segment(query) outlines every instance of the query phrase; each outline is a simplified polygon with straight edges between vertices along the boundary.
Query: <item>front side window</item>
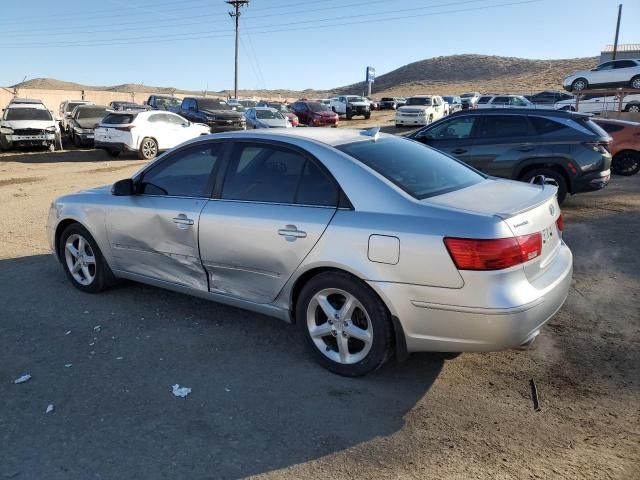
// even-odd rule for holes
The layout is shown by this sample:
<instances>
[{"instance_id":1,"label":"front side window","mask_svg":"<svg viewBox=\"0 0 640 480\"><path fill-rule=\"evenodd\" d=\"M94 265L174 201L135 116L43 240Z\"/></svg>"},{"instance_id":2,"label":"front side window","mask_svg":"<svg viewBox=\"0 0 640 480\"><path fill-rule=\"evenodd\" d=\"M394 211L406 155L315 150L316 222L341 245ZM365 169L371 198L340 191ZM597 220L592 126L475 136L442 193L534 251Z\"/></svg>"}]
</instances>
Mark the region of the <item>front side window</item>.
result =
<instances>
[{"instance_id":1,"label":"front side window","mask_svg":"<svg viewBox=\"0 0 640 480\"><path fill-rule=\"evenodd\" d=\"M274 203L335 206L337 201L337 188L330 179L326 177L322 171L302 154L292 150L274 145L248 144L240 143L234 148L224 181L221 198L225 199Z\"/></svg>"},{"instance_id":2,"label":"front side window","mask_svg":"<svg viewBox=\"0 0 640 480\"><path fill-rule=\"evenodd\" d=\"M476 116L468 116L446 121L429 129L426 133L427 138L435 140L465 139L469 138L476 120Z\"/></svg>"},{"instance_id":3,"label":"front side window","mask_svg":"<svg viewBox=\"0 0 640 480\"><path fill-rule=\"evenodd\" d=\"M375 140L365 140L341 145L337 148L380 174L409 194L418 199L430 197L467 187L483 181L485 177L469 167L437 151L412 140L388 137Z\"/></svg>"},{"instance_id":4,"label":"front side window","mask_svg":"<svg viewBox=\"0 0 640 480\"><path fill-rule=\"evenodd\" d=\"M614 62L608 62L600 65L594 70L598 71L611 70L614 66Z\"/></svg>"},{"instance_id":5,"label":"front side window","mask_svg":"<svg viewBox=\"0 0 640 480\"><path fill-rule=\"evenodd\" d=\"M489 115L483 119L479 134L479 136L484 138L503 137L515 137L528 135L529 124L526 117L517 115Z\"/></svg>"},{"instance_id":6,"label":"front side window","mask_svg":"<svg viewBox=\"0 0 640 480\"><path fill-rule=\"evenodd\" d=\"M496 97L494 97L493 101L490 103L496 104L501 103L499 104L504 104L508 103L509 100L508 97L500 96Z\"/></svg>"},{"instance_id":7,"label":"front side window","mask_svg":"<svg viewBox=\"0 0 640 480\"><path fill-rule=\"evenodd\" d=\"M143 174L138 190L139 194L190 197L208 197L209 191L210 179L223 145L219 143L207 143L192 146L176 152L153 166Z\"/></svg>"}]
</instances>

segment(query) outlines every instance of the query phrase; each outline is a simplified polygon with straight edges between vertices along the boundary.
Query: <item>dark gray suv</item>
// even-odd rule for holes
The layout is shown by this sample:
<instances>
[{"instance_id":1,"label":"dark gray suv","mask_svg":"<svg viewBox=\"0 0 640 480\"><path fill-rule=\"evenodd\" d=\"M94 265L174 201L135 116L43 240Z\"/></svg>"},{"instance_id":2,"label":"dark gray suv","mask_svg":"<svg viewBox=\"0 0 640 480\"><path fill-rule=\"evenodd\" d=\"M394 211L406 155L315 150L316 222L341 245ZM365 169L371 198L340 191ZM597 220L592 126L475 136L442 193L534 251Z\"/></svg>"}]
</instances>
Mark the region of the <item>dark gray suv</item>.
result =
<instances>
[{"instance_id":1,"label":"dark gray suv","mask_svg":"<svg viewBox=\"0 0 640 480\"><path fill-rule=\"evenodd\" d=\"M534 177L542 175L558 186L558 202L562 202L568 193L573 194L601 189L606 186L610 178L611 155L609 151L610 136L586 115L577 113L542 109L494 109L489 111L467 110L458 112L413 133L411 138L448 154L490 175L524 181L531 181Z\"/></svg>"}]
</instances>

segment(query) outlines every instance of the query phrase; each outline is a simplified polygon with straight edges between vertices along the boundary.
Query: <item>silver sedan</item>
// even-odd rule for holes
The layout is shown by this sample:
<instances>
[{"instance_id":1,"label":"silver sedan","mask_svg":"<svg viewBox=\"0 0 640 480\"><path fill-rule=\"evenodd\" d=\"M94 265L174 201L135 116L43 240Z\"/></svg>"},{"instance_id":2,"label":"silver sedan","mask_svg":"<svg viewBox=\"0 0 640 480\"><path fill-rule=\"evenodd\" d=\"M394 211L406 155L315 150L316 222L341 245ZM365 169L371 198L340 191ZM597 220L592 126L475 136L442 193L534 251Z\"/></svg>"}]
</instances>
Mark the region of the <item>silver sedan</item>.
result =
<instances>
[{"instance_id":1,"label":"silver sedan","mask_svg":"<svg viewBox=\"0 0 640 480\"><path fill-rule=\"evenodd\" d=\"M317 360L333 372L354 377L373 371L393 356L420 351L493 351L529 343L564 303L572 277L572 254L562 240L563 221L553 185L538 186L488 177L445 155L413 141L368 130L292 129L236 132L201 137L169 151L131 177L107 186L60 197L52 203L48 223L48 235L51 247L72 284L84 292L99 292L118 279L134 280L274 316L298 325L303 340Z\"/></svg>"},{"instance_id":2,"label":"silver sedan","mask_svg":"<svg viewBox=\"0 0 640 480\"><path fill-rule=\"evenodd\" d=\"M247 109L245 116L247 123L247 128L251 129L268 128L291 128L292 126L288 118L274 108L266 107L255 107Z\"/></svg>"}]
</instances>

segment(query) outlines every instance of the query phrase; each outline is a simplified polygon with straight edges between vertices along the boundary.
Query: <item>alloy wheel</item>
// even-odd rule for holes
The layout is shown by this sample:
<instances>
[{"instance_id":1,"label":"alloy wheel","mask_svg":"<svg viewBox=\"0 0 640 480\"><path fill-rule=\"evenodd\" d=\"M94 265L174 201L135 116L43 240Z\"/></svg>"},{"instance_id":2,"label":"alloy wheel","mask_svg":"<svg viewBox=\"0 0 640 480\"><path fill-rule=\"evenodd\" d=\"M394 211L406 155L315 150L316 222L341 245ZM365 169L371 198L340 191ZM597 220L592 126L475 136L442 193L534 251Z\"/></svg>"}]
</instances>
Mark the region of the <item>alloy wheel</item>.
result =
<instances>
[{"instance_id":1,"label":"alloy wheel","mask_svg":"<svg viewBox=\"0 0 640 480\"><path fill-rule=\"evenodd\" d=\"M320 352L332 361L342 364L354 364L364 359L370 351L373 344L373 329L370 317L363 305L355 296L341 289L331 288L321 290L314 295L309 303L306 314L307 326L311 339Z\"/></svg>"},{"instance_id":2,"label":"alloy wheel","mask_svg":"<svg viewBox=\"0 0 640 480\"><path fill-rule=\"evenodd\" d=\"M142 149L142 151L144 156L149 159L155 157L157 153L157 147L156 142L151 139L148 139L143 142Z\"/></svg>"},{"instance_id":3,"label":"alloy wheel","mask_svg":"<svg viewBox=\"0 0 640 480\"><path fill-rule=\"evenodd\" d=\"M631 85L632 83L632 88L636 89L640 89L640 77L638 77L633 79Z\"/></svg>"},{"instance_id":4,"label":"alloy wheel","mask_svg":"<svg viewBox=\"0 0 640 480\"><path fill-rule=\"evenodd\" d=\"M65 259L67 267L74 280L80 284L86 286L92 284L96 276L96 258L89 242L82 236L78 234L72 234L67 239L65 243Z\"/></svg>"}]
</instances>

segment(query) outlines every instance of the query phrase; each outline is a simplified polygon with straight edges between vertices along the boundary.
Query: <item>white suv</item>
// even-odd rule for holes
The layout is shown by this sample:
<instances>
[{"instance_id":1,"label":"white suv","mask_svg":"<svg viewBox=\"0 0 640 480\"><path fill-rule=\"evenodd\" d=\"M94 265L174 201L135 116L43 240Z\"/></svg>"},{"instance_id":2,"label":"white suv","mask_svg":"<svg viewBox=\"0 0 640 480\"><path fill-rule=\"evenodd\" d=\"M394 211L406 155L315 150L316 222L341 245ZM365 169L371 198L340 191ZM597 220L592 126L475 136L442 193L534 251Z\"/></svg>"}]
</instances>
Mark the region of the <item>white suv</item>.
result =
<instances>
[{"instance_id":1,"label":"white suv","mask_svg":"<svg viewBox=\"0 0 640 480\"><path fill-rule=\"evenodd\" d=\"M483 95L478 99L477 108L481 109L484 108L536 108L536 105L531 102L531 101L520 95Z\"/></svg>"},{"instance_id":2,"label":"white suv","mask_svg":"<svg viewBox=\"0 0 640 480\"><path fill-rule=\"evenodd\" d=\"M570 91L578 91L594 87L630 87L636 89L640 89L640 60L636 59L624 59L622 60L614 60L602 63L590 70L587 70L574 72L566 77L563 82L564 89Z\"/></svg>"},{"instance_id":3,"label":"white suv","mask_svg":"<svg viewBox=\"0 0 640 480\"><path fill-rule=\"evenodd\" d=\"M346 115L347 120L351 120L352 116L364 116L365 119L369 119L371 115L370 105L368 100L362 96L350 95L343 95L345 96L334 97L330 99L330 106L333 111L339 115Z\"/></svg>"},{"instance_id":4,"label":"white suv","mask_svg":"<svg viewBox=\"0 0 640 480\"><path fill-rule=\"evenodd\" d=\"M153 110L139 112L133 111L113 112L106 116L95 130L94 144L96 148L104 149L113 156L117 156L123 151L137 152L140 159L149 160L155 157L160 151L172 148L188 140L211 133L207 125L190 122L179 115L170 112Z\"/></svg>"},{"instance_id":5,"label":"white suv","mask_svg":"<svg viewBox=\"0 0 640 480\"><path fill-rule=\"evenodd\" d=\"M442 118L446 114L445 103L441 96L429 95L420 95L407 98L405 105L397 108L395 116L395 123L396 127L409 126L420 126L427 125Z\"/></svg>"},{"instance_id":6,"label":"white suv","mask_svg":"<svg viewBox=\"0 0 640 480\"><path fill-rule=\"evenodd\" d=\"M640 112L640 94L635 94L625 95L621 103L618 97L613 95L605 96L598 94L583 94L578 103L578 112L598 114L605 112L613 112L618 111L620 107L622 111L636 113ZM557 102L553 105L556 109L563 110L576 111L576 99L572 98Z\"/></svg>"},{"instance_id":7,"label":"white suv","mask_svg":"<svg viewBox=\"0 0 640 480\"><path fill-rule=\"evenodd\" d=\"M22 99L13 99L5 109L0 120L0 149L9 149L13 147L36 146L44 146L54 150L60 134L57 123L48 109L40 100Z\"/></svg>"}]
</instances>

